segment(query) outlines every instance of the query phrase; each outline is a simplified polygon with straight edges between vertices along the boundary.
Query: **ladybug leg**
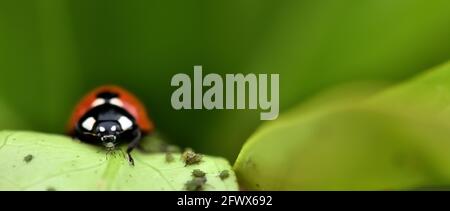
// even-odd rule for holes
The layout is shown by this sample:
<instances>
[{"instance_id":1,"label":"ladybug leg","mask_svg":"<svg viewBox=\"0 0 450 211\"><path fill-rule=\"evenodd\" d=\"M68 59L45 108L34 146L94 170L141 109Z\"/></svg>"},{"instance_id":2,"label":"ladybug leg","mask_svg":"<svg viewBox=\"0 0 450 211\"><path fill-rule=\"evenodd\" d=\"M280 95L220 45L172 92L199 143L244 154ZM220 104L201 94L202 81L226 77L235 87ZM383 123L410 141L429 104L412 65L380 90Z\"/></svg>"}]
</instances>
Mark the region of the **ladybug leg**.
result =
<instances>
[{"instance_id":1,"label":"ladybug leg","mask_svg":"<svg viewBox=\"0 0 450 211\"><path fill-rule=\"evenodd\" d=\"M130 154L133 149L138 145L141 139L141 132L140 130L136 130L136 134L134 139L130 143L127 148L126 152L128 156L128 160L130 164L130 165L134 166L134 160Z\"/></svg>"}]
</instances>

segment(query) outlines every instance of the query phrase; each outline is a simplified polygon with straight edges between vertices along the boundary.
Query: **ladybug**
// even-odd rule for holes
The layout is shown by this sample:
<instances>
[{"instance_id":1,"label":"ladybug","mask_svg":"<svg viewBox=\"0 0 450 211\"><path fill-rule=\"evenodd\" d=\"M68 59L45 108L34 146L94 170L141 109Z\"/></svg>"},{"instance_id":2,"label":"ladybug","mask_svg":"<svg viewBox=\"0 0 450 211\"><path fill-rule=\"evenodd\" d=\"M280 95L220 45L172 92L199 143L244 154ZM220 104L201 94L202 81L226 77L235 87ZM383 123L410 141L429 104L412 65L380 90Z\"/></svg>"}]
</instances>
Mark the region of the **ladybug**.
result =
<instances>
[{"instance_id":1,"label":"ladybug","mask_svg":"<svg viewBox=\"0 0 450 211\"><path fill-rule=\"evenodd\" d=\"M155 129L153 123L149 118L146 110L142 103L130 92L118 86L112 85L98 87L86 95L77 105L69 120L67 128L67 134L80 140L85 142L104 146L108 152L116 150L118 145L122 143L129 143L126 151L130 164L134 166L134 161L130 153L139 143L142 136L149 134Z\"/></svg>"}]
</instances>

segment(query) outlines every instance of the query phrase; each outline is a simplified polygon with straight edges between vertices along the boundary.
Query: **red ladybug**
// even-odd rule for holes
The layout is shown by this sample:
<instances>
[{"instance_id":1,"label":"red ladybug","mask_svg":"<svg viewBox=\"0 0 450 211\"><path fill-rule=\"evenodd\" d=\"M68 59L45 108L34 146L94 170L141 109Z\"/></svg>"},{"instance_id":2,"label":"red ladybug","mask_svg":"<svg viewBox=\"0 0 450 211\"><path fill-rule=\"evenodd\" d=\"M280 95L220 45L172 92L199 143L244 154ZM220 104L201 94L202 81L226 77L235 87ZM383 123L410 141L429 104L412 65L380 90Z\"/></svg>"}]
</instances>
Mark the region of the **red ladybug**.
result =
<instances>
[{"instance_id":1,"label":"red ladybug","mask_svg":"<svg viewBox=\"0 0 450 211\"><path fill-rule=\"evenodd\" d=\"M67 132L68 134L88 143L99 144L103 145L109 151L115 150L118 144L125 142L129 142L127 150L128 159L131 165L134 165L134 161L130 154L133 149L138 145L142 136L153 132L154 128L152 121L148 118L147 113L143 105L134 95L122 88L113 85L99 87L87 94L77 105L68 123Z\"/></svg>"}]
</instances>

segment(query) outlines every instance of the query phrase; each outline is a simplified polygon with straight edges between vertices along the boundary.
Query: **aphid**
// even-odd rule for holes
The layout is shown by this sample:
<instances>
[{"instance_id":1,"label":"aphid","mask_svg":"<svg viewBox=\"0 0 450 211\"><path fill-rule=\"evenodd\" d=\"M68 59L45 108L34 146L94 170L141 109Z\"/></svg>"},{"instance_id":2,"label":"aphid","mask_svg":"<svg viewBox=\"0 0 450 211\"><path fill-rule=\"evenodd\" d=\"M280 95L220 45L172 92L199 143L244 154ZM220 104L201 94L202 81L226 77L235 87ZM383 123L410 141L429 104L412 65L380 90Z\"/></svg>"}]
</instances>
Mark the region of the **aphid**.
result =
<instances>
[{"instance_id":1,"label":"aphid","mask_svg":"<svg viewBox=\"0 0 450 211\"><path fill-rule=\"evenodd\" d=\"M28 155L24 157L24 161L27 163L28 163L33 159L33 155L29 154Z\"/></svg>"},{"instance_id":2,"label":"aphid","mask_svg":"<svg viewBox=\"0 0 450 211\"><path fill-rule=\"evenodd\" d=\"M201 161L202 157L202 155L196 153L190 149L187 149L182 155L182 159L185 163L185 166L199 163Z\"/></svg>"},{"instance_id":3,"label":"aphid","mask_svg":"<svg viewBox=\"0 0 450 211\"><path fill-rule=\"evenodd\" d=\"M166 152L165 157L166 162L168 162L169 163L174 161L174 157L173 157L172 153L168 152Z\"/></svg>"},{"instance_id":4,"label":"aphid","mask_svg":"<svg viewBox=\"0 0 450 211\"><path fill-rule=\"evenodd\" d=\"M228 170L224 170L219 173L219 177L223 180L229 177L229 173Z\"/></svg>"},{"instance_id":5,"label":"aphid","mask_svg":"<svg viewBox=\"0 0 450 211\"><path fill-rule=\"evenodd\" d=\"M147 113L142 103L132 94L124 89L117 86L102 86L87 94L77 105L69 121L67 129L67 133L72 136L76 137L82 141L90 143L103 145L107 151L114 151L120 143L127 142L129 143L126 151L130 164L134 166L134 161L130 153L139 143L142 136L153 132L154 126L152 122L148 117Z\"/></svg>"},{"instance_id":6,"label":"aphid","mask_svg":"<svg viewBox=\"0 0 450 211\"><path fill-rule=\"evenodd\" d=\"M53 187L49 187L45 190L48 191L55 191L57 190Z\"/></svg>"},{"instance_id":7,"label":"aphid","mask_svg":"<svg viewBox=\"0 0 450 211\"><path fill-rule=\"evenodd\" d=\"M206 177L196 177L192 179L185 183L185 189L188 191L197 191L202 190L203 187L207 181Z\"/></svg>"},{"instance_id":8,"label":"aphid","mask_svg":"<svg viewBox=\"0 0 450 211\"><path fill-rule=\"evenodd\" d=\"M205 177L206 173L200 170L200 169L196 169L192 171L192 176L195 177Z\"/></svg>"}]
</instances>

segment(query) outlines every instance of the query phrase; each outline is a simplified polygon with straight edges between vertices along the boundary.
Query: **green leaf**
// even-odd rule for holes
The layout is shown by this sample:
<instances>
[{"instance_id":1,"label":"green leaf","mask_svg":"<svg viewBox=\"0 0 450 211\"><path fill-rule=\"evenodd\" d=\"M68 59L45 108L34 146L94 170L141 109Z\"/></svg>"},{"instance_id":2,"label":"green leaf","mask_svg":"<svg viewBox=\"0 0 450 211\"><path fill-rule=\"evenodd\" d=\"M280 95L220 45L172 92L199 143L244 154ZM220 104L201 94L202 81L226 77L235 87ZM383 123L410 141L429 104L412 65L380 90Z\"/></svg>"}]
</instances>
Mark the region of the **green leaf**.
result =
<instances>
[{"instance_id":1,"label":"green leaf","mask_svg":"<svg viewBox=\"0 0 450 211\"><path fill-rule=\"evenodd\" d=\"M431 69L408 81L386 90L367 100L367 104L378 105L383 104L398 109L426 109L427 111L439 116L446 115L444 116L450 115L450 62L446 63Z\"/></svg>"},{"instance_id":2,"label":"green leaf","mask_svg":"<svg viewBox=\"0 0 450 211\"><path fill-rule=\"evenodd\" d=\"M120 153L106 155L104 149L77 141L65 136L31 132L1 131L0 136L0 190L184 190L186 182L192 179L191 173L195 169L199 169L206 173L207 182L203 186L203 190L238 190L238 186L233 172L229 178L223 180L218 176L222 170L232 170L227 161L221 158L207 156L203 156L202 161L198 164L186 166L180 158L180 154L173 154L174 158L172 162L167 162L165 153L156 153L144 154L135 149L132 153L136 166L130 166L124 156Z\"/></svg>"},{"instance_id":3,"label":"green leaf","mask_svg":"<svg viewBox=\"0 0 450 211\"><path fill-rule=\"evenodd\" d=\"M300 189L327 190L343 189L348 190L393 190L414 189L428 187L448 187L450 183L450 157L448 153L450 146L450 121L448 109L450 105L450 64L446 64L417 78L373 95L367 95L366 99L353 100L352 93L347 96L343 95L341 100L318 101L323 105L316 105L317 109L303 109L285 114L278 120L267 124L250 137L239 155L234 167L242 186L247 189L258 190L296 190Z\"/></svg>"}]
</instances>

